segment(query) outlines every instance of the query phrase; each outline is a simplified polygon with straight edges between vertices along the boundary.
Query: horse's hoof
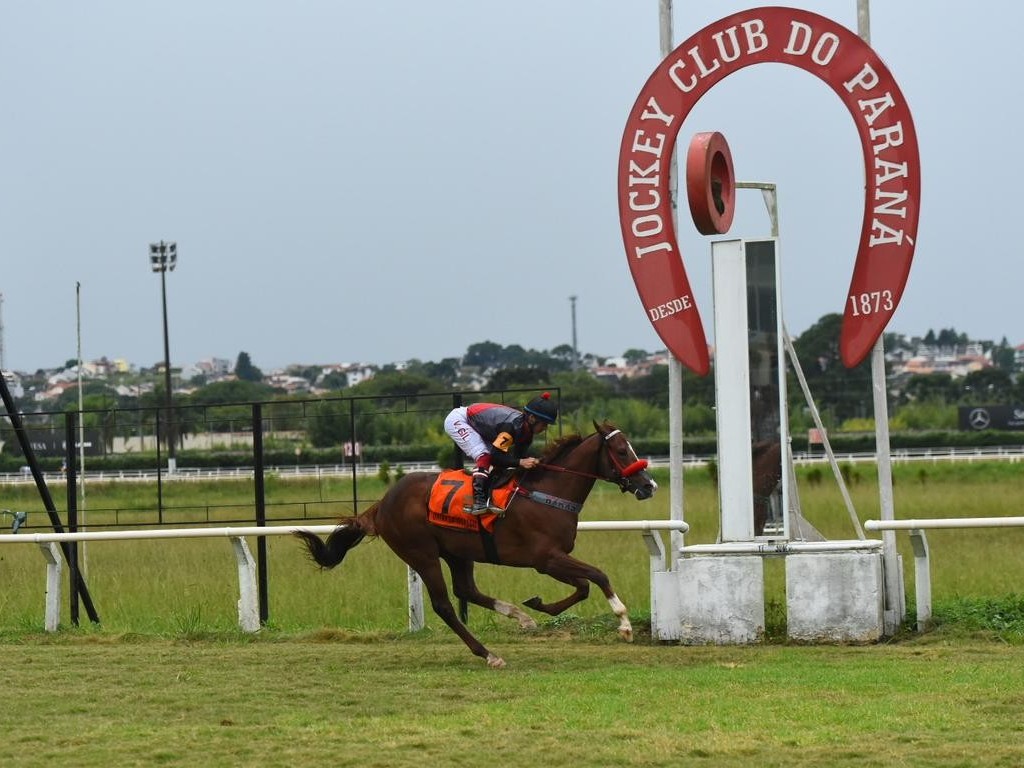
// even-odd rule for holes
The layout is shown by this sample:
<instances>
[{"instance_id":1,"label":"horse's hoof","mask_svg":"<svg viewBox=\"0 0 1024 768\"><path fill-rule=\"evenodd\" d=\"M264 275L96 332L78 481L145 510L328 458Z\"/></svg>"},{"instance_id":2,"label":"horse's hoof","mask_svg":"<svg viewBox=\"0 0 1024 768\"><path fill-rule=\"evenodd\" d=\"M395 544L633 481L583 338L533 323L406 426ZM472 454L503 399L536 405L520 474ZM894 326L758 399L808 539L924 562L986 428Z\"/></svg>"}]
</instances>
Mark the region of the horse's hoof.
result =
<instances>
[{"instance_id":1,"label":"horse's hoof","mask_svg":"<svg viewBox=\"0 0 1024 768\"><path fill-rule=\"evenodd\" d=\"M538 626L536 621L531 617L527 616L519 621L519 625L520 629L527 630L532 630L537 629Z\"/></svg>"},{"instance_id":2,"label":"horse's hoof","mask_svg":"<svg viewBox=\"0 0 1024 768\"><path fill-rule=\"evenodd\" d=\"M506 662L501 658L489 653L487 657L487 664L489 668L496 669L501 669L506 666Z\"/></svg>"},{"instance_id":3,"label":"horse's hoof","mask_svg":"<svg viewBox=\"0 0 1024 768\"><path fill-rule=\"evenodd\" d=\"M633 631L631 627L624 628L619 628L618 632L622 640L628 643L632 643L634 638L633 635Z\"/></svg>"},{"instance_id":4,"label":"horse's hoof","mask_svg":"<svg viewBox=\"0 0 1024 768\"><path fill-rule=\"evenodd\" d=\"M535 610L542 611L543 602L539 596L535 596L523 602L523 605L531 609Z\"/></svg>"}]
</instances>

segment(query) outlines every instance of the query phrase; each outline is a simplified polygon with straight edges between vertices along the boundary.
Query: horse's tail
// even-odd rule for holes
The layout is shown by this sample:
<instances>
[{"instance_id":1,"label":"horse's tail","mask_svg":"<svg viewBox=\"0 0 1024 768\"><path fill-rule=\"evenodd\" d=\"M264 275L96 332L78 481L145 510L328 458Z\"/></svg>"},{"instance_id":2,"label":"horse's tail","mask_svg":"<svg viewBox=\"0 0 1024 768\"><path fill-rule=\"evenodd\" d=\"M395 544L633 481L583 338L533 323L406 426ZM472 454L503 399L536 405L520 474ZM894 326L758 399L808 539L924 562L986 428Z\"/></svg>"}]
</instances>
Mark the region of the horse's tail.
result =
<instances>
[{"instance_id":1,"label":"horse's tail","mask_svg":"<svg viewBox=\"0 0 1024 768\"><path fill-rule=\"evenodd\" d=\"M376 535L375 522L378 504L374 504L361 515L343 518L325 541L312 533L304 531L296 531L295 535L303 541L312 560L323 569L330 569L340 564L348 552L362 541L366 535Z\"/></svg>"}]
</instances>

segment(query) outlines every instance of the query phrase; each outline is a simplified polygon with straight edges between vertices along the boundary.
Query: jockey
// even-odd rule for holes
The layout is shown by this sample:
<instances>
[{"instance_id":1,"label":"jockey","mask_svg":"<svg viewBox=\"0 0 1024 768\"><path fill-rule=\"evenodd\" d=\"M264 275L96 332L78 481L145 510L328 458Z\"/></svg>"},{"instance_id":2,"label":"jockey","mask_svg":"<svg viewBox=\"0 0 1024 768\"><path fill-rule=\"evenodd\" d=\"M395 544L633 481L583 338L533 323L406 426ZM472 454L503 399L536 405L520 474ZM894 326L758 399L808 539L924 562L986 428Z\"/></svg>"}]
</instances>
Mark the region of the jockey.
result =
<instances>
[{"instance_id":1,"label":"jockey","mask_svg":"<svg viewBox=\"0 0 1024 768\"><path fill-rule=\"evenodd\" d=\"M492 466L532 469L539 463L538 459L524 456L534 437L556 421L558 414L557 405L551 401L549 393L545 392L528 403L521 411L505 405L489 403L480 403L456 408L449 413L444 422L445 431L462 451L474 462L473 477L473 505L468 511L476 516L489 510L488 498Z\"/></svg>"}]
</instances>

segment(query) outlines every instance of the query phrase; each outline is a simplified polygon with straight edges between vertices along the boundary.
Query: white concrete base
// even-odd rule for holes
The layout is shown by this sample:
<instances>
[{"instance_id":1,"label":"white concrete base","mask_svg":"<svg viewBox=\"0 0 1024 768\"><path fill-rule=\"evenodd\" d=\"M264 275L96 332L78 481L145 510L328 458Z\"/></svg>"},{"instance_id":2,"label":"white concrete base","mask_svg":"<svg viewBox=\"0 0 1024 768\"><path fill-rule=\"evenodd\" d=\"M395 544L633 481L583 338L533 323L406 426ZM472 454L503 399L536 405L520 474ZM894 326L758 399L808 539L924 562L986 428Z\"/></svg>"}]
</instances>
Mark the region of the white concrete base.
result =
<instances>
[{"instance_id":1,"label":"white concrete base","mask_svg":"<svg viewBox=\"0 0 1024 768\"><path fill-rule=\"evenodd\" d=\"M792 554L786 557L787 632L791 640L829 642L875 642L883 636L884 598L882 553L870 552L840 552L834 553Z\"/></svg>"},{"instance_id":2,"label":"white concrete base","mask_svg":"<svg viewBox=\"0 0 1024 768\"><path fill-rule=\"evenodd\" d=\"M845 542L697 545L683 548L673 571L652 570L651 634L657 640L699 644L748 644L763 640L765 601L764 555L785 557L787 625L790 639L812 642L874 642L885 636L885 597L882 543L870 540Z\"/></svg>"},{"instance_id":3,"label":"white concrete base","mask_svg":"<svg viewBox=\"0 0 1024 768\"><path fill-rule=\"evenodd\" d=\"M703 556L678 559L675 571L656 575L655 584L664 591L658 602L658 617L652 617L652 631L656 639L680 641L689 644L747 644L762 641L764 633L764 571L762 558L756 555L746 556Z\"/></svg>"}]
</instances>

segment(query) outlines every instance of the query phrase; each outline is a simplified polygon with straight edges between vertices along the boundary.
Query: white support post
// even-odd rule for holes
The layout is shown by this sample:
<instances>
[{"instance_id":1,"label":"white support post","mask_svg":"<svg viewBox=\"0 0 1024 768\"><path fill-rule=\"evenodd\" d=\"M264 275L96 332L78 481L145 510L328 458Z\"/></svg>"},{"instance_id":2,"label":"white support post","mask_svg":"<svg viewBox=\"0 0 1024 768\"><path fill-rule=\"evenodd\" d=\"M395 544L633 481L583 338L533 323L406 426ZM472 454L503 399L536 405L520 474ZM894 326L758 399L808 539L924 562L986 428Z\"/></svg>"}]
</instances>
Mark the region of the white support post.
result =
<instances>
[{"instance_id":1,"label":"white support post","mask_svg":"<svg viewBox=\"0 0 1024 768\"><path fill-rule=\"evenodd\" d=\"M748 541L754 539L752 481L750 390L746 265L744 244L742 240L712 242L715 345L715 367L719 374L715 376L717 430L719 443L718 460L721 521L721 542Z\"/></svg>"},{"instance_id":2,"label":"white support post","mask_svg":"<svg viewBox=\"0 0 1024 768\"><path fill-rule=\"evenodd\" d=\"M664 544L660 534L654 530L643 530L642 535L650 556L650 567L652 574L657 571L668 570L668 564Z\"/></svg>"},{"instance_id":3,"label":"white support post","mask_svg":"<svg viewBox=\"0 0 1024 768\"><path fill-rule=\"evenodd\" d=\"M872 349L871 364L876 442L876 452L881 520L894 520L894 504L888 423L888 406L886 388L883 337L879 336ZM883 531L883 554L885 578L885 619L887 635L894 635L905 615L905 599L902 574L898 566L895 531Z\"/></svg>"},{"instance_id":4,"label":"white support post","mask_svg":"<svg viewBox=\"0 0 1024 768\"><path fill-rule=\"evenodd\" d=\"M408 596L408 629L412 632L422 630L425 626L425 618L422 589L422 581L418 573L410 567L407 570Z\"/></svg>"},{"instance_id":5,"label":"white support post","mask_svg":"<svg viewBox=\"0 0 1024 768\"><path fill-rule=\"evenodd\" d=\"M48 632L57 632L60 623L63 559L59 545L54 542L45 542L38 545L46 561L46 585L44 629Z\"/></svg>"},{"instance_id":6,"label":"white support post","mask_svg":"<svg viewBox=\"0 0 1024 768\"><path fill-rule=\"evenodd\" d=\"M256 565L244 537L230 537L236 557L239 582L239 594L238 609L239 625L242 631L252 633L259 631L260 623L256 577Z\"/></svg>"},{"instance_id":7,"label":"white support post","mask_svg":"<svg viewBox=\"0 0 1024 768\"><path fill-rule=\"evenodd\" d=\"M911 529L910 534L910 539L915 558L915 583L917 626L918 631L925 631L930 627L932 618L932 606L929 551L927 540L923 529Z\"/></svg>"}]
</instances>

